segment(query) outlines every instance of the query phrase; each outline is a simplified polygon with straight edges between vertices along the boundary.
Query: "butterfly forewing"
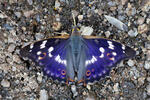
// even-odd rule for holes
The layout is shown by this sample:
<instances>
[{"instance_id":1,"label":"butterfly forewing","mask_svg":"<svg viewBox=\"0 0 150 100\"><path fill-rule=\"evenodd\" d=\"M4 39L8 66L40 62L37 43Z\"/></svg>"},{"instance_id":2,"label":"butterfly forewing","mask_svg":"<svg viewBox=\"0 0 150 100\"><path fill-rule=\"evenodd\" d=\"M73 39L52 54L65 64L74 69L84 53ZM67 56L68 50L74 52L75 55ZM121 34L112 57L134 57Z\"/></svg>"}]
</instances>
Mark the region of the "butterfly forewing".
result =
<instances>
[{"instance_id":1,"label":"butterfly forewing","mask_svg":"<svg viewBox=\"0 0 150 100\"><path fill-rule=\"evenodd\" d=\"M30 59L36 63L37 65L42 66L44 73L49 76L53 78L54 79L58 79L60 81L66 81L66 62L67 64L66 57L66 46L68 43L68 39L66 38L50 38L45 40L44 40L33 43L21 49L20 53L22 57L26 57Z\"/></svg>"},{"instance_id":2,"label":"butterfly forewing","mask_svg":"<svg viewBox=\"0 0 150 100\"><path fill-rule=\"evenodd\" d=\"M108 74L112 67L116 65L117 63L126 58L134 57L136 52L129 47L123 45L117 42L101 38L96 38L94 39L84 39L84 42L87 47L86 53L87 57L87 60L85 61L86 69L86 75L85 77L86 83L95 81L96 80L101 80L99 79L105 76L108 75Z\"/></svg>"}]
</instances>

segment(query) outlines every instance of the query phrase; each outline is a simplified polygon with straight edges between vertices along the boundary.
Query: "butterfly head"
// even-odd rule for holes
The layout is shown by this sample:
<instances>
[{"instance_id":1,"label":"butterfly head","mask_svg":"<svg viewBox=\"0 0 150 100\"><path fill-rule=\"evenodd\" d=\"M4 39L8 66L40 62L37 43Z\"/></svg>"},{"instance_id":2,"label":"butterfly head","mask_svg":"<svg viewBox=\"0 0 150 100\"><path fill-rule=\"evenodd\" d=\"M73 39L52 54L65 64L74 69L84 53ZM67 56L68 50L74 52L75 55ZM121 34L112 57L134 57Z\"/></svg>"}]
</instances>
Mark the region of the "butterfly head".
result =
<instances>
[{"instance_id":1,"label":"butterfly head","mask_svg":"<svg viewBox=\"0 0 150 100\"><path fill-rule=\"evenodd\" d=\"M80 36L81 34L80 29L76 26L72 29L72 32L71 36Z\"/></svg>"}]
</instances>

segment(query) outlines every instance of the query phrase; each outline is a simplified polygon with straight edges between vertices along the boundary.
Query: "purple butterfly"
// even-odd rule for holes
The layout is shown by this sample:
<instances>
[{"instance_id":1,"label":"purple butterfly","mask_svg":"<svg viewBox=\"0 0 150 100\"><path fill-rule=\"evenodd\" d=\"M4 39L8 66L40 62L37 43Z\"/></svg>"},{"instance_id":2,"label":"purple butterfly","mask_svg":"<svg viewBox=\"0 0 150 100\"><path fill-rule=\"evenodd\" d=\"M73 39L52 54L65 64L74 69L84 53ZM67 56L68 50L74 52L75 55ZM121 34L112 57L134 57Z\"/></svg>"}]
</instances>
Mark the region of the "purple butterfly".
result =
<instances>
[{"instance_id":1,"label":"purple butterfly","mask_svg":"<svg viewBox=\"0 0 150 100\"><path fill-rule=\"evenodd\" d=\"M76 81L79 83L87 83L97 81L109 74L110 71L112 67L116 65L117 63L126 58L130 58L135 56L135 51L129 47L121 44L117 42L97 37L98 36L81 36L79 32L78 32L76 28L73 32L71 36L57 36L53 37L33 43L21 49L20 53L22 57L26 57L32 60L40 66L42 67L45 74L55 80L59 80L61 82L65 82L67 83Z\"/></svg>"}]
</instances>

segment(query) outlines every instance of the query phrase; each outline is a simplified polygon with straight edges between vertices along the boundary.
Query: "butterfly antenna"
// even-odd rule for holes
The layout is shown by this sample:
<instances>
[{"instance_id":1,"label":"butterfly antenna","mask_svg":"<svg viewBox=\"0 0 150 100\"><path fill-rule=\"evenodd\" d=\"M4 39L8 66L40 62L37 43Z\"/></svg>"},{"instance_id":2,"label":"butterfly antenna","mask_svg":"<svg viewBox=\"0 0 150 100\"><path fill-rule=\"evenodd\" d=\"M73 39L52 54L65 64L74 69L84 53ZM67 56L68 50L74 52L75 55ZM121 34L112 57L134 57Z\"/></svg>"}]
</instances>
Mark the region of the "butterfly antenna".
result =
<instances>
[{"instance_id":1,"label":"butterfly antenna","mask_svg":"<svg viewBox=\"0 0 150 100\"><path fill-rule=\"evenodd\" d=\"M72 10L73 22L74 22L74 26L76 26L76 22L74 13L73 12Z\"/></svg>"}]
</instances>

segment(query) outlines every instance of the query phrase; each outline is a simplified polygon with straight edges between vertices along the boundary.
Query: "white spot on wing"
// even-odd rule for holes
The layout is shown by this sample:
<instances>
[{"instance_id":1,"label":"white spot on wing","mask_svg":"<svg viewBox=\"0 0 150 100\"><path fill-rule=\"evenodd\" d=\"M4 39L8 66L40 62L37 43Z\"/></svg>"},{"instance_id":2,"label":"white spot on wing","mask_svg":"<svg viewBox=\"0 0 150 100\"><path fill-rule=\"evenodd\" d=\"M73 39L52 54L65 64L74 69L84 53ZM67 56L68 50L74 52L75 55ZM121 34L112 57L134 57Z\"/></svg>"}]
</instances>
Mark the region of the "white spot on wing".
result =
<instances>
[{"instance_id":1,"label":"white spot on wing","mask_svg":"<svg viewBox=\"0 0 150 100\"><path fill-rule=\"evenodd\" d=\"M103 53L98 57L103 58L104 56L104 54Z\"/></svg>"},{"instance_id":2,"label":"white spot on wing","mask_svg":"<svg viewBox=\"0 0 150 100\"><path fill-rule=\"evenodd\" d=\"M53 46L52 48L51 46L48 50L48 52L50 52L54 50Z\"/></svg>"},{"instance_id":3,"label":"white spot on wing","mask_svg":"<svg viewBox=\"0 0 150 100\"><path fill-rule=\"evenodd\" d=\"M38 50L37 55L40 55L41 53L41 51L39 51Z\"/></svg>"},{"instance_id":4,"label":"white spot on wing","mask_svg":"<svg viewBox=\"0 0 150 100\"><path fill-rule=\"evenodd\" d=\"M118 54L116 52L112 52L113 56L116 56Z\"/></svg>"},{"instance_id":5,"label":"white spot on wing","mask_svg":"<svg viewBox=\"0 0 150 100\"><path fill-rule=\"evenodd\" d=\"M51 46L48 50L49 54L49 57L53 57L52 56L51 52L55 49L52 47Z\"/></svg>"},{"instance_id":6,"label":"white spot on wing","mask_svg":"<svg viewBox=\"0 0 150 100\"><path fill-rule=\"evenodd\" d=\"M100 52L104 53L104 51L105 51L103 47L100 47L99 50Z\"/></svg>"},{"instance_id":7,"label":"white spot on wing","mask_svg":"<svg viewBox=\"0 0 150 100\"><path fill-rule=\"evenodd\" d=\"M111 41L107 41L108 44L112 44L112 42Z\"/></svg>"},{"instance_id":8,"label":"white spot on wing","mask_svg":"<svg viewBox=\"0 0 150 100\"><path fill-rule=\"evenodd\" d=\"M45 67L44 70L45 71L48 69Z\"/></svg>"},{"instance_id":9,"label":"white spot on wing","mask_svg":"<svg viewBox=\"0 0 150 100\"><path fill-rule=\"evenodd\" d=\"M89 60L86 60L85 63L86 66L93 63L97 61L98 60L94 57L96 56L91 56L93 57Z\"/></svg>"},{"instance_id":10,"label":"white spot on wing","mask_svg":"<svg viewBox=\"0 0 150 100\"><path fill-rule=\"evenodd\" d=\"M31 50L34 46L33 42L31 45L30 43L30 48Z\"/></svg>"},{"instance_id":11,"label":"white spot on wing","mask_svg":"<svg viewBox=\"0 0 150 100\"><path fill-rule=\"evenodd\" d=\"M102 73L105 74L106 72L106 70L103 70Z\"/></svg>"},{"instance_id":12,"label":"white spot on wing","mask_svg":"<svg viewBox=\"0 0 150 100\"><path fill-rule=\"evenodd\" d=\"M98 76L102 76L102 73L99 73Z\"/></svg>"},{"instance_id":13,"label":"white spot on wing","mask_svg":"<svg viewBox=\"0 0 150 100\"><path fill-rule=\"evenodd\" d=\"M50 71L48 70L45 72L48 74L50 74Z\"/></svg>"},{"instance_id":14,"label":"white spot on wing","mask_svg":"<svg viewBox=\"0 0 150 100\"><path fill-rule=\"evenodd\" d=\"M44 40L40 46L40 50L41 49L45 48L45 46L47 42L47 40L45 40L45 42Z\"/></svg>"},{"instance_id":15,"label":"white spot on wing","mask_svg":"<svg viewBox=\"0 0 150 100\"><path fill-rule=\"evenodd\" d=\"M58 55L55 57L55 61L57 61L59 63L66 65L67 63L67 61L60 58L60 55Z\"/></svg>"},{"instance_id":16,"label":"white spot on wing","mask_svg":"<svg viewBox=\"0 0 150 100\"><path fill-rule=\"evenodd\" d=\"M114 46L112 42L111 41L107 41L107 42L109 46L107 47L113 50L114 48Z\"/></svg>"},{"instance_id":17,"label":"white spot on wing","mask_svg":"<svg viewBox=\"0 0 150 100\"><path fill-rule=\"evenodd\" d=\"M122 49L125 50L125 45L122 45Z\"/></svg>"}]
</instances>

